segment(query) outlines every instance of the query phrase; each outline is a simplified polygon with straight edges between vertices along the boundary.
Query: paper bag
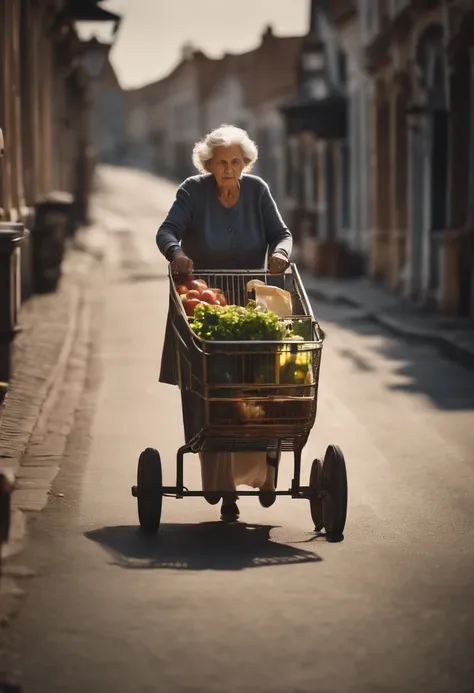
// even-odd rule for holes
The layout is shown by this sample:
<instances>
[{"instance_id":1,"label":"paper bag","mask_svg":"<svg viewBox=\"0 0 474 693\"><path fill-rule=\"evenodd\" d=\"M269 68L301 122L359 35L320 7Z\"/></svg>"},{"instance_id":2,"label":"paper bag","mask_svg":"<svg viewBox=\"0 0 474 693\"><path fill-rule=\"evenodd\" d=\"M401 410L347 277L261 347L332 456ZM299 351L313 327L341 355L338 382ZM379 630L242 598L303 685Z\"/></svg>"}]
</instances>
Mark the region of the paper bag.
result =
<instances>
[{"instance_id":1,"label":"paper bag","mask_svg":"<svg viewBox=\"0 0 474 693\"><path fill-rule=\"evenodd\" d=\"M257 306L273 312L279 317L286 317L292 315L292 298L290 292L274 286L270 286L259 280L253 280L247 283L247 291L255 291L255 299Z\"/></svg>"}]
</instances>

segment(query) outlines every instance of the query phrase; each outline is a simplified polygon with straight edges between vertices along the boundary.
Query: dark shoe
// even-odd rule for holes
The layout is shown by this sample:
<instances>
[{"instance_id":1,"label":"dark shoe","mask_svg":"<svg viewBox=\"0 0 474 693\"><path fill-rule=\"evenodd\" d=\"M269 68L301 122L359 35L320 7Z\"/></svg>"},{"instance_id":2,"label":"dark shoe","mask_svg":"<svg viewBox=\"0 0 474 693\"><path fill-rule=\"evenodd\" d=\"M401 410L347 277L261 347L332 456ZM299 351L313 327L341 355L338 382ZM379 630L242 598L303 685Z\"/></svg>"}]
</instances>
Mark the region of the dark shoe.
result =
<instances>
[{"instance_id":1,"label":"dark shoe","mask_svg":"<svg viewBox=\"0 0 474 693\"><path fill-rule=\"evenodd\" d=\"M276 497L276 493L272 491L259 491L259 501L262 507L267 508L271 507L275 503Z\"/></svg>"},{"instance_id":2,"label":"dark shoe","mask_svg":"<svg viewBox=\"0 0 474 693\"><path fill-rule=\"evenodd\" d=\"M235 522L240 518L240 513L236 502L223 502L221 509L221 520L227 522Z\"/></svg>"}]
</instances>

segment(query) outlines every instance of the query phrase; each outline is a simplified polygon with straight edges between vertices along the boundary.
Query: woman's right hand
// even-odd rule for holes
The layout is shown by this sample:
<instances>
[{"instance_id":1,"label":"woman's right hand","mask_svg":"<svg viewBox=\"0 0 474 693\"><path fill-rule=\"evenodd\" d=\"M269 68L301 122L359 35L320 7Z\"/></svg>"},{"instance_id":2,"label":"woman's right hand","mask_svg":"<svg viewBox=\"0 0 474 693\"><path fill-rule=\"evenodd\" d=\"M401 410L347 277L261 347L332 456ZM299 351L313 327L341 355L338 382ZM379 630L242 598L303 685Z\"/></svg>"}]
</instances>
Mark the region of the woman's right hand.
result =
<instances>
[{"instance_id":1,"label":"woman's right hand","mask_svg":"<svg viewBox=\"0 0 474 693\"><path fill-rule=\"evenodd\" d=\"M171 263L171 270L173 275L179 277L177 276L185 277L191 275L193 271L193 263L191 259L187 257L183 251L178 250L175 255Z\"/></svg>"}]
</instances>

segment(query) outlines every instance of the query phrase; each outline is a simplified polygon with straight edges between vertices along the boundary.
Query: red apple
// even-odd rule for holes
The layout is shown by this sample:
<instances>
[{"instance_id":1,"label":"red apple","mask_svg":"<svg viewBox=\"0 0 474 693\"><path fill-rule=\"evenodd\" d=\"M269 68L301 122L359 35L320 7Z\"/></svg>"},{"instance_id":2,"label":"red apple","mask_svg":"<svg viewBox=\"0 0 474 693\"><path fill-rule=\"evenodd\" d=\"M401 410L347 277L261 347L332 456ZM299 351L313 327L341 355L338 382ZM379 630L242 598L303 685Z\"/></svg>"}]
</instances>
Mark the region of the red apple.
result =
<instances>
[{"instance_id":1,"label":"red apple","mask_svg":"<svg viewBox=\"0 0 474 693\"><path fill-rule=\"evenodd\" d=\"M201 294L200 291L192 289L187 294L188 299L194 299L192 298L199 299L201 298Z\"/></svg>"},{"instance_id":2,"label":"red apple","mask_svg":"<svg viewBox=\"0 0 474 693\"><path fill-rule=\"evenodd\" d=\"M196 298L187 299L184 304L183 303L186 314L189 316L193 316L196 306L200 304L202 302L198 299Z\"/></svg>"},{"instance_id":3,"label":"red apple","mask_svg":"<svg viewBox=\"0 0 474 693\"><path fill-rule=\"evenodd\" d=\"M182 295L187 293L188 292L188 288L184 285L181 284L176 286L176 289L179 295Z\"/></svg>"},{"instance_id":4,"label":"red apple","mask_svg":"<svg viewBox=\"0 0 474 693\"><path fill-rule=\"evenodd\" d=\"M202 291L203 287L202 283L198 280L191 280L187 282L188 291L189 290L196 290L200 292Z\"/></svg>"},{"instance_id":5,"label":"red apple","mask_svg":"<svg viewBox=\"0 0 474 693\"><path fill-rule=\"evenodd\" d=\"M201 301L205 302L211 305L215 304L216 300L216 294L212 291L208 289L204 290L201 294Z\"/></svg>"}]
</instances>

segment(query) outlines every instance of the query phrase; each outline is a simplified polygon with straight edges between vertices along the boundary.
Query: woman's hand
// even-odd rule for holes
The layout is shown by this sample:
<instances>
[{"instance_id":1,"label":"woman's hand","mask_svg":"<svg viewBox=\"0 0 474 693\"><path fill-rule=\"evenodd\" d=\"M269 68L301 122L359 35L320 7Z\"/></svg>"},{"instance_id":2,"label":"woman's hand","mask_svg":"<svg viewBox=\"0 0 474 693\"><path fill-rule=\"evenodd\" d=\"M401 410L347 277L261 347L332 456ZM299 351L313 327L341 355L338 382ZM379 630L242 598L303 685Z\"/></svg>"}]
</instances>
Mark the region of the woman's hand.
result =
<instances>
[{"instance_id":1,"label":"woman's hand","mask_svg":"<svg viewBox=\"0 0 474 693\"><path fill-rule=\"evenodd\" d=\"M179 276L186 277L192 274L193 270L193 263L191 259L187 257L183 251L178 250L175 255L171 263L171 271L174 276Z\"/></svg>"},{"instance_id":2,"label":"woman's hand","mask_svg":"<svg viewBox=\"0 0 474 693\"><path fill-rule=\"evenodd\" d=\"M269 262L268 267L270 274L276 275L283 274L290 264L288 258L282 253L274 253L270 258Z\"/></svg>"}]
</instances>

